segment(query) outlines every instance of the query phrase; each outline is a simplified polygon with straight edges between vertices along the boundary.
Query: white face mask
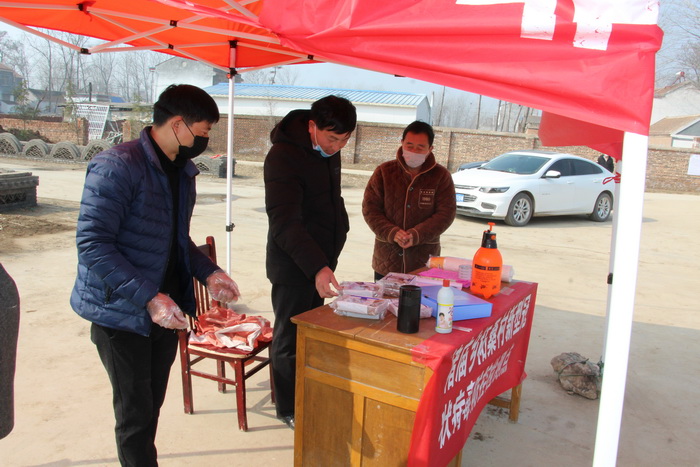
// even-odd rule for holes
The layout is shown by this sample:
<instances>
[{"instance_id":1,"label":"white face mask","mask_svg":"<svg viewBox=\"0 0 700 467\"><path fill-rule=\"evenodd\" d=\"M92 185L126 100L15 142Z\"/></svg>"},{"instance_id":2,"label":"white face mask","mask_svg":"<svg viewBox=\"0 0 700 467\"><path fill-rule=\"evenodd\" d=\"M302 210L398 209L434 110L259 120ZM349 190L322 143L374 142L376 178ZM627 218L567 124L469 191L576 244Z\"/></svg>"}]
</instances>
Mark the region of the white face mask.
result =
<instances>
[{"instance_id":1,"label":"white face mask","mask_svg":"<svg viewBox=\"0 0 700 467\"><path fill-rule=\"evenodd\" d=\"M314 135L316 140L316 144L313 145L313 149L319 152L323 156L321 157L327 158L331 157L337 153L338 151L332 154L329 154L324 151L318 143L317 132L317 128L318 127L314 126Z\"/></svg>"},{"instance_id":2,"label":"white face mask","mask_svg":"<svg viewBox=\"0 0 700 467\"><path fill-rule=\"evenodd\" d=\"M408 167L412 168L416 168L421 166L425 161L428 155L429 154L422 154L414 153L409 151L403 150L403 156L404 160Z\"/></svg>"}]
</instances>

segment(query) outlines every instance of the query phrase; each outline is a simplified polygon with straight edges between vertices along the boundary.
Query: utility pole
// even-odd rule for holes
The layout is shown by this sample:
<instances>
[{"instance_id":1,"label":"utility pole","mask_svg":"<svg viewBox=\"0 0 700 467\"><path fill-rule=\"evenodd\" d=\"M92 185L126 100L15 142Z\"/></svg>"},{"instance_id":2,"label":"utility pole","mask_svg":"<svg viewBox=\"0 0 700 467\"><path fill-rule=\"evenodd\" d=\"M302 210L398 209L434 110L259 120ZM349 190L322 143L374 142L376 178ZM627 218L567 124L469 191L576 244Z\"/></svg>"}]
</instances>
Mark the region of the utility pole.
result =
<instances>
[{"instance_id":1,"label":"utility pole","mask_svg":"<svg viewBox=\"0 0 700 467\"><path fill-rule=\"evenodd\" d=\"M478 98L477 118L476 125L476 129L478 130L480 126L480 117L481 109L482 95L479 95Z\"/></svg>"}]
</instances>

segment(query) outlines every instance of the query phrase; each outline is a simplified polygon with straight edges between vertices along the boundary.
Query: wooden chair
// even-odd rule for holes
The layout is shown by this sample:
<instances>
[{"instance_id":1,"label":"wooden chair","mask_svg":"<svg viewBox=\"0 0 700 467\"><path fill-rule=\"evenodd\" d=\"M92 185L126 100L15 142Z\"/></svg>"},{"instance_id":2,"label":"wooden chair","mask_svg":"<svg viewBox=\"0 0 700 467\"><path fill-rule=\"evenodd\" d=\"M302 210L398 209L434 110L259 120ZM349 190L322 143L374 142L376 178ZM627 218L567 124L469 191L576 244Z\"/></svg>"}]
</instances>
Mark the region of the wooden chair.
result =
<instances>
[{"instance_id":1,"label":"wooden chair","mask_svg":"<svg viewBox=\"0 0 700 467\"><path fill-rule=\"evenodd\" d=\"M239 429L243 431L248 431L246 407L245 381L251 376L270 364L270 358L259 355L270 346L270 342L259 342L253 351L247 352L236 349L220 349L214 350L189 342L189 330L179 331L179 349L182 373L184 412L190 414L194 412L193 404L192 375L216 381L220 392L226 392L226 384L235 386ZM218 302L211 300L207 289L205 285L194 279L196 306L196 315L198 316L207 311L213 305L218 307ZM198 247L216 263L216 250L213 236L208 236L204 245ZM208 359L214 360L216 364L216 375L197 369L192 368L197 364ZM230 364L234 372L233 378L228 378L225 373L226 363ZM272 373L270 367L271 395L274 404L274 392L272 384ZM194 319L189 316L190 328L194 329Z\"/></svg>"}]
</instances>

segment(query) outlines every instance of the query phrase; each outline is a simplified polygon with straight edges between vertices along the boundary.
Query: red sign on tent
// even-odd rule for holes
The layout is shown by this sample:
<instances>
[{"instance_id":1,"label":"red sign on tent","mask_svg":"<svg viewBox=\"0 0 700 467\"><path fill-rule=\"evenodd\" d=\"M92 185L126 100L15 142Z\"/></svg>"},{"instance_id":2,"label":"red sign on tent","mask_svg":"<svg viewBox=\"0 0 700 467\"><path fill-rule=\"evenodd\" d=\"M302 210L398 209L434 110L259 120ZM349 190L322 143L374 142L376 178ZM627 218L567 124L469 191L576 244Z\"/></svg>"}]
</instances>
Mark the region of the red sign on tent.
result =
<instances>
[{"instance_id":1,"label":"red sign on tent","mask_svg":"<svg viewBox=\"0 0 700 467\"><path fill-rule=\"evenodd\" d=\"M576 120L617 130L591 142L598 147L617 147L609 145L622 140L622 131L648 135L654 84L654 54L661 45L662 33L656 24L659 3L654 0L535 0L399 0L388 2L369 0L266 0L260 16L261 24L278 34L282 44L314 55L319 59L419 79L510 101ZM556 145L567 145L571 138L582 139L575 124L557 130ZM550 128L546 120L541 135L546 143Z\"/></svg>"}]
</instances>

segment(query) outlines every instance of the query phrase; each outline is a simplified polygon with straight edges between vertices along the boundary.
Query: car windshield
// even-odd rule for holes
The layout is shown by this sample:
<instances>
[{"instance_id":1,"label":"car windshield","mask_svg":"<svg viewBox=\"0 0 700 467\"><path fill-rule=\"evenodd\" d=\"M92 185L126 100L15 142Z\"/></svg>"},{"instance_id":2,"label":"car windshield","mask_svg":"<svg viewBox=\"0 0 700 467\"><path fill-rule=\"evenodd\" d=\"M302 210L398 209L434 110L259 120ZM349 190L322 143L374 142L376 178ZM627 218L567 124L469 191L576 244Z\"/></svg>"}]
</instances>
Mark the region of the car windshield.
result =
<instances>
[{"instance_id":1,"label":"car windshield","mask_svg":"<svg viewBox=\"0 0 700 467\"><path fill-rule=\"evenodd\" d=\"M532 174L538 171L551 158L533 155L517 154L504 154L495 158L489 162L481 166L478 170L490 170L518 174L523 175Z\"/></svg>"}]
</instances>

